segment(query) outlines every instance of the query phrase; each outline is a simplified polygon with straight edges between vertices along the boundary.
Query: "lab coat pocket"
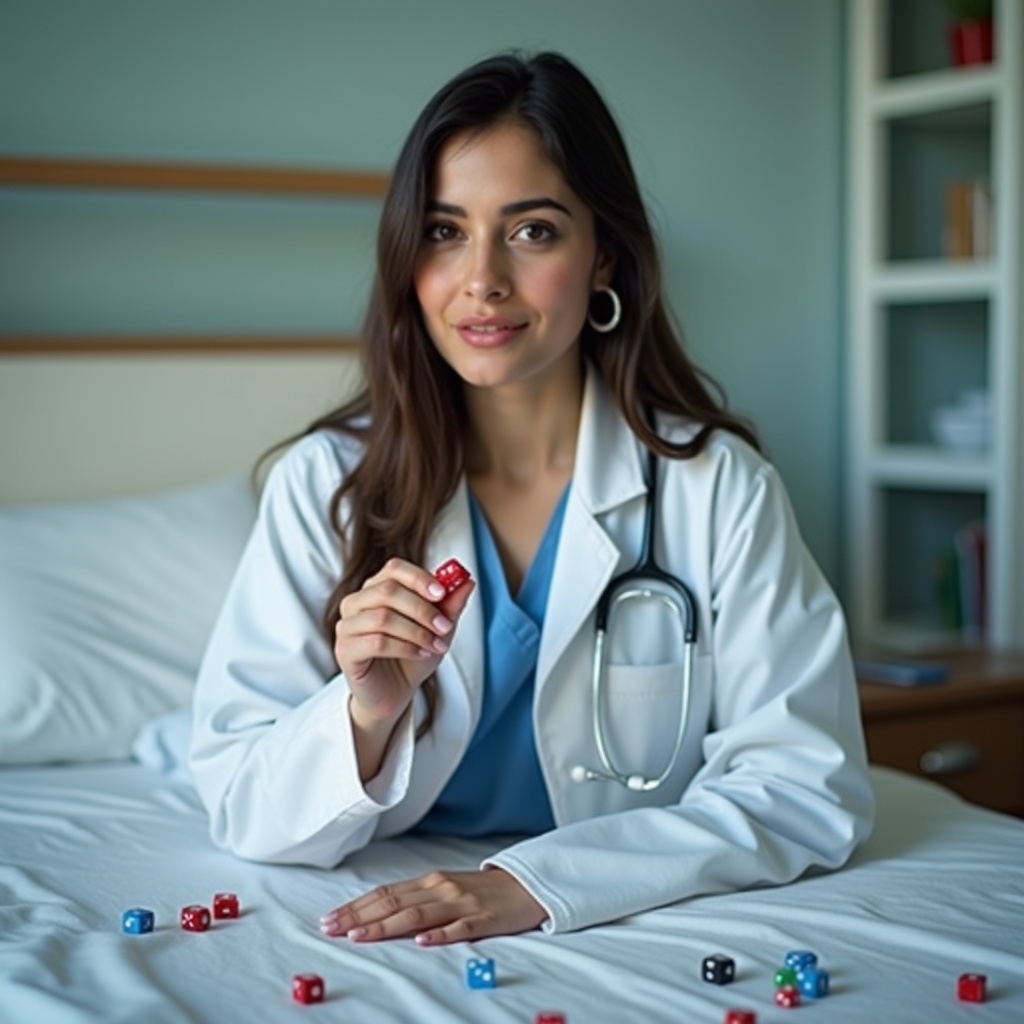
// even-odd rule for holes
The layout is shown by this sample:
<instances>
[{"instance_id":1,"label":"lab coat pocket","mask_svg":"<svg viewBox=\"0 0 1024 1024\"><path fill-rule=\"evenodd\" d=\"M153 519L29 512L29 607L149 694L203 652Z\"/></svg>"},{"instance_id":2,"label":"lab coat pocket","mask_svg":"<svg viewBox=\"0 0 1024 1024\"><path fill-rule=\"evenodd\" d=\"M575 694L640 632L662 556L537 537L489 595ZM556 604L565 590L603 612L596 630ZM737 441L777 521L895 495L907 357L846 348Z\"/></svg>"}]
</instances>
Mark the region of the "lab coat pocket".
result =
<instances>
[{"instance_id":1,"label":"lab coat pocket","mask_svg":"<svg viewBox=\"0 0 1024 1024\"><path fill-rule=\"evenodd\" d=\"M600 714L604 730L606 744L612 765L618 772L627 775L639 773L651 778L660 775L672 760L683 710L684 664L681 660L658 664L638 665L616 664L608 666ZM694 726L692 697L688 730Z\"/></svg>"}]
</instances>

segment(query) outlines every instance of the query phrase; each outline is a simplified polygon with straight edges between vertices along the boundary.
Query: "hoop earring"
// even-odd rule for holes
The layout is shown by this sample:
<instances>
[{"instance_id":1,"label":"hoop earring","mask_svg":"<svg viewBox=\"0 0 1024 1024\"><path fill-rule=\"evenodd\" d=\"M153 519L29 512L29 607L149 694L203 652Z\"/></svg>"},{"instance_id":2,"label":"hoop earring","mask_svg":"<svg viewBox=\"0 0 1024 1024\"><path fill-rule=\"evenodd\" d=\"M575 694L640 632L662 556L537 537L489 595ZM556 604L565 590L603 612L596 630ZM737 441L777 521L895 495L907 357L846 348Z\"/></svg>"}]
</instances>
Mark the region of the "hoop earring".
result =
<instances>
[{"instance_id":1,"label":"hoop earring","mask_svg":"<svg viewBox=\"0 0 1024 1024\"><path fill-rule=\"evenodd\" d=\"M587 322L592 329L599 333L608 333L615 329L620 323L622 314L622 305L619 297L613 288L606 286L601 286L596 289L594 294L607 293L612 305L612 313L610 318L602 323L595 320L588 308Z\"/></svg>"}]
</instances>

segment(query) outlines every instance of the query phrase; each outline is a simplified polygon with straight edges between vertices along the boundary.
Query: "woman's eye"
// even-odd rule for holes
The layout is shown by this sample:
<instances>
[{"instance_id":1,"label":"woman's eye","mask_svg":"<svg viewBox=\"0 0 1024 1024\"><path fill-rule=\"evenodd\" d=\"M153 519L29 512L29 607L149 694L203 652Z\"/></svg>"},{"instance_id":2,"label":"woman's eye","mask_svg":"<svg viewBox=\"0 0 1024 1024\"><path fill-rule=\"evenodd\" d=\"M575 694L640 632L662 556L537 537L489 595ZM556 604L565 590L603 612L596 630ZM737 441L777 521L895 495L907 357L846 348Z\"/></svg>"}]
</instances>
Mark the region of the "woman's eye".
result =
<instances>
[{"instance_id":1,"label":"woman's eye","mask_svg":"<svg viewBox=\"0 0 1024 1024\"><path fill-rule=\"evenodd\" d=\"M450 223L441 221L427 224L424 233L425 240L433 242L447 242L457 237L458 232L456 226Z\"/></svg>"},{"instance_id":2,"label":"woman's eye","mask_svg":"<svg viewBox=\"0 0 1024 1024\"><path fill-rule=\"evenodd\" d=\"M544 242L552 239L557 235L554 229L551 225L541 222L529 222L518 229L514 236L529 242Z\"/></svg>"}]
</instances>

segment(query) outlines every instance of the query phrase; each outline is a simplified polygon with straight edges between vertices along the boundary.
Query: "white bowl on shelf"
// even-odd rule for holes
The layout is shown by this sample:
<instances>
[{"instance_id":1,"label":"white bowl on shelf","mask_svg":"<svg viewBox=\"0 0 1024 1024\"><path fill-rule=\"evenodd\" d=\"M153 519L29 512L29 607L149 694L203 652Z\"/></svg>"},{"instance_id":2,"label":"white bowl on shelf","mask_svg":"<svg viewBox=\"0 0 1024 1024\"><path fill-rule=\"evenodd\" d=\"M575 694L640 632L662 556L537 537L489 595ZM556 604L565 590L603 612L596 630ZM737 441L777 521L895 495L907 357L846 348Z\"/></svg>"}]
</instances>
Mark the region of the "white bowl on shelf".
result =
<instances>
[{"instance_id":1,"label":"white bowl on shelf","mask_svg":"<svg viewBox=\"0 0 1024 1024\"><path fill-rule=\"evenodd\" d=\"M947 448L966 451L980 451L988 448L990 440L990 415L987 403L971 403L940 407L932 413L932 429L935 439L940 446Z\"/></svg>"}]
</instances>

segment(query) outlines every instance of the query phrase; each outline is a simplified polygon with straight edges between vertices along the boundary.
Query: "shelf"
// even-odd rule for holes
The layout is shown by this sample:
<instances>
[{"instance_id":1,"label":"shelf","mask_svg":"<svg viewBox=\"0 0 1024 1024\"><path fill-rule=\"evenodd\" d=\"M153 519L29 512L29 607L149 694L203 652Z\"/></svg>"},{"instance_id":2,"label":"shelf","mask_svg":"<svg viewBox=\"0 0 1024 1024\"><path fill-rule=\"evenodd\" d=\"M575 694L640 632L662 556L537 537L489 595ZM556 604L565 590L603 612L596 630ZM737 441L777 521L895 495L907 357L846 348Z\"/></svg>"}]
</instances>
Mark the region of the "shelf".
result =
<instances>
[{"instance_id":1,"label":"shelf","mask_svg":"<svg viewBox=\"0 0 1024 1024\"><path fill-rule=\"evenodd\" d=\"M217 192L236 194L265 194L365 198L382 196L387 188L389 176L379 171L345 171L283 167L75 159L26 156L22 157L2 156L0 160L0 186L55 187Z\"/></svg>"},{"instance_id":2,"label":"shelf","mask_svg":"<svg viewBox=\"0 0 1024 1024\"><path fill-rule=\"evenodd\" d=\"M893 651L909 653L930 654L937 650L967 650L977 645L960 631L941 627L927 621L908 621L903 622L889 621L877 624L872 631L873 643L880 647Z\"/></svg>"},{"instance_id":3,"label":"shelf","mask_svg":"<svg viewBox=\"0 0 1024 1024\"><path fill-rule=\"evenodd\" d=\"M905 445L884 447L869 456L867 470L872 480L879 484L917 489L943 489L965 491L983 490L991 485L994 475L992 460L988 452L964 451Z\"/></svg>"},{"instance_id":4,"label":"shelf","mask_svg":"<svg viewBox=\"0 0 1024 1024\"><path fill-rule=\"evenodd\" d=\"M887 119L921 116L994 100L999 91L999 74L995 66L949 69L897 79L890 79L876 84L871 100L872 111L880 118Z\"/></svg>"},{"instance_id":5,"label":"shelf","mask_svg":"<svg viewBox=\"0 0 1024 1024\"><path fill-rule=\"evenodd\" d=\"M851 634L857 642L886 642L902 648L978 639L952 627L964 620L990 645L1024 641L1024 536L1020 530L1024 498L1024 418L1020 355L1024 341L1024 304L1020 288L1024 238L1024 7L1019 0L994 0L996 63L951 68L948 9L940 0L859 0L849 5L850 70L849 309L848 331L849 425L847 561ZM965 546L981 527L986 537L984 568L967 563L975 591L957 587ZM950 449L936 442L959 429L985 446ZM984 589L983 614L975 592L979 578Z\"/></svg>"},{"instance_id":6,"label":"shelf","mask_svg":"<svg viewBox=\"0 0 1024 1024\"><path fill-rule=\"evenodd\" d=\"M390 177L382 172L292 167L168 162L78 159L0 155L0 187L96 189L215 193L231 196L273 195L306 198L372 199L385 195ZM330 354L358 350L359 339L344 335L275 334L271 335L199 334L134 334L44 335L43 334L0 334L0 356L109 355L271 355Z\"/></svg>"},{"instance_id":7,"label":"shelf","mask_svg":"<svg viewBox=\"0 0 1024 1024\"><path fill-rule=\"evenodd\" d=\"M940 260L892 262L874 265L869 275L869 286L871 293L876 299L889 302L948 301L989 298L993 294L997 278L995 268L989 259L973 261L952 261Z\"/></svg>"},{"instance_id":8,"label":"shelf","mask_svg":"<svg viewBox=\"0 0 1024 1024\"><path fill-rule=\"evenodd\" d=\"M975 104L943 112L891 120L879 128L878 153L883 181L879 197L888 226L883 241L888 262L940 262L953 253L987 259L991 250L991 214L988 229L981 232L977 240L986 250L962 249L970 223L967 208L960 212L957 241L946 233L951 225L950 187L955 183L965 186L983 182L991 197L993 176L993 106Z\"/></svg>"},{"instance_id":9,"label":"shelf","mask_svg":"<svg viewBox=\"0 0 1024 1024\"><path fill-rule=\"evenodd\" d=\"M345 335L310 335L296 334L262 335L193 334L179 335L122 335L113 333L84 335L0 335L0 356L109 355L260 355L327 355L359 350L361 343L358 338Z\"/></svg>"}]
</instances>

